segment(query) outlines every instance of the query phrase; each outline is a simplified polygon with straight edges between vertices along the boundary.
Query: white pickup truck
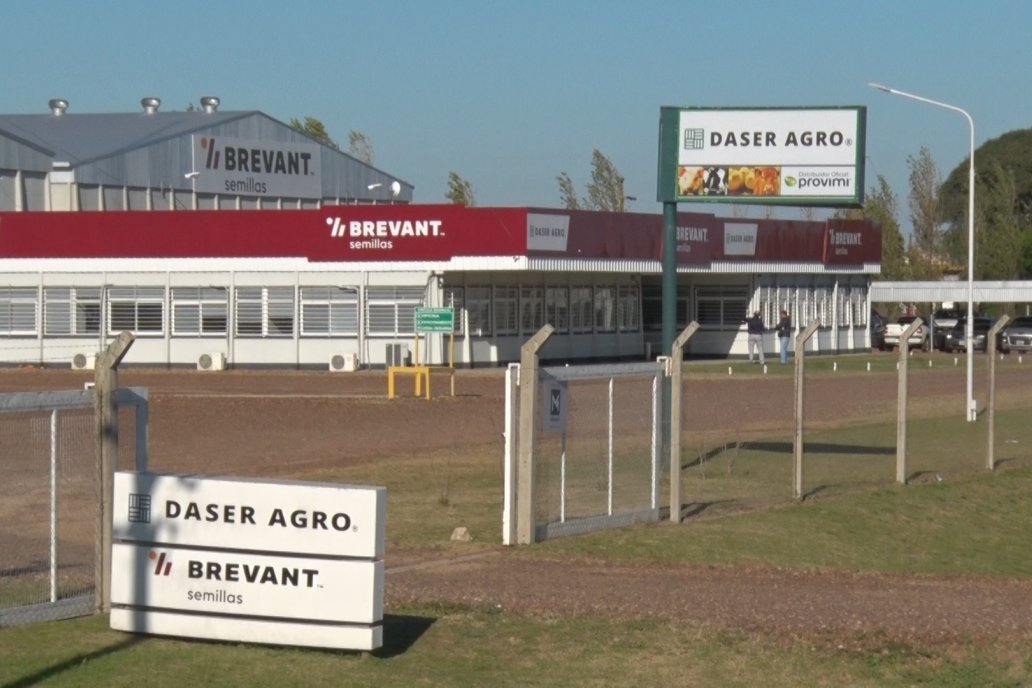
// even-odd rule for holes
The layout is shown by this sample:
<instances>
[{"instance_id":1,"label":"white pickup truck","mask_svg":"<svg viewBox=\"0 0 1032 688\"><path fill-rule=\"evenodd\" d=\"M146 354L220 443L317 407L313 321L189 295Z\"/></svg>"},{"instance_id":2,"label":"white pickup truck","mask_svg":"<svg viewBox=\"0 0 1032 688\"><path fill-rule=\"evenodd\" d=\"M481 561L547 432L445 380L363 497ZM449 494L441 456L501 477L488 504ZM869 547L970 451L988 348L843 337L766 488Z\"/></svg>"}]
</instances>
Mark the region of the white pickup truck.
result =
<instances>
[{"instance_id":1,"label":"white pickup truck","mask_svg":"<svg viewBox=\"0 0 1032 688\"><path fill-rule=\"evenodd\" d=\"M893 323L887 323L884 335L884 348L891 350L900 346L900 338L903 333L918 316L903 316ZM912 333L907 343L908 349L917 348L927 351L930 347L929 326L925 323Z\"/></svg>"}]
</instances>

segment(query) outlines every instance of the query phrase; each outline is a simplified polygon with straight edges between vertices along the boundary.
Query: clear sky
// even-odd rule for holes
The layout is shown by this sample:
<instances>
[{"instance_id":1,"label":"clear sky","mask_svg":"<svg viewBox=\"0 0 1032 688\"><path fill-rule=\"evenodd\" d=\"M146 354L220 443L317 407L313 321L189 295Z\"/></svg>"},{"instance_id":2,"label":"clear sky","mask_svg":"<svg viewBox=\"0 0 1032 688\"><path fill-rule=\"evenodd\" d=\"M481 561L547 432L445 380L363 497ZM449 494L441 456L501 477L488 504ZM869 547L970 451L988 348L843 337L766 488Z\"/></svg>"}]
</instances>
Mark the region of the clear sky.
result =
<instances>
[{"instance_id":1,"label":"clear sky","mask_svg":"<svg viewBox=\"0 0 1032 688\"><path fill-rule=\"evenodd\" d=\"M583 194L594 148L606 154L625 177L630 211L662 212L655 193L659 107L665 107L867 106L867 188L879 174L887 177L899 197L902 223L907 227L907 158L927 146L944 177L968 155L968 125L961 115L868 88L870 80L962 107L975 118L976 146L1012 130L1032 127L1032 4L1026 0L797 0L720 2L691 0L394 0L390 1L146 0L3 0L0 5L3 27L0 113L46 113L49 98L70 100L70 113L136 111L143 96L159 96L163 110L183 110L206 94L220 97L223 110L259 110L279 120L316 116L345 149L350 129L362 132L373 145L376 166L415 185L415 203L443 203L449 170L472 182L479 206L559 206L557 174L566 171ZM681 206L685 210L731 214L726 206Z\"/></svg>"}]
</instances>

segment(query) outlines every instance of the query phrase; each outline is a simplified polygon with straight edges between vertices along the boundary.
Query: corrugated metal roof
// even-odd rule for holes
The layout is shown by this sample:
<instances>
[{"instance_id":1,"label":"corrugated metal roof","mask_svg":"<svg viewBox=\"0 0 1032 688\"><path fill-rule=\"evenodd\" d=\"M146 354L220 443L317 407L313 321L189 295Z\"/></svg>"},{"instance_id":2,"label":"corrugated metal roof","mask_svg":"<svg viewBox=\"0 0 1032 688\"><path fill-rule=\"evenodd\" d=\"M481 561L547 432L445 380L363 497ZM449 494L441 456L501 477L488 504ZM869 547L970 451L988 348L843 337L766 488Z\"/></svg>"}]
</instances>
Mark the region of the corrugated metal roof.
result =
<instances>
[{"instance_id":1,"label":"corrugated metal roof","mask_svg":"<svg viewBox=\"0 0 1032 688\"><path fill-rule=\"evenodd\" d=\"M52 155L56 161L67 162L74 166L111 156L238 119L261 114L255 111L217 112L208 113L202 110L191 112L173 112L105 114L94 113L88 114L0 115L0 131Z\"/></svg>"},{"instance_id":2,"label":"corrugated metal roof","mask_svg":"<svg viewBox=\"0 0 1032 688\"><path fill-rule=\"evenodd\" d=\"M968 302L968 281L873 281L870 288L871 301L877 303L913 303ZM1032 302L1032 281L1010 280L1012 281L976 281L972 283L973 301L979 303L1023 303Z\"/></svg>"}]
</instances>

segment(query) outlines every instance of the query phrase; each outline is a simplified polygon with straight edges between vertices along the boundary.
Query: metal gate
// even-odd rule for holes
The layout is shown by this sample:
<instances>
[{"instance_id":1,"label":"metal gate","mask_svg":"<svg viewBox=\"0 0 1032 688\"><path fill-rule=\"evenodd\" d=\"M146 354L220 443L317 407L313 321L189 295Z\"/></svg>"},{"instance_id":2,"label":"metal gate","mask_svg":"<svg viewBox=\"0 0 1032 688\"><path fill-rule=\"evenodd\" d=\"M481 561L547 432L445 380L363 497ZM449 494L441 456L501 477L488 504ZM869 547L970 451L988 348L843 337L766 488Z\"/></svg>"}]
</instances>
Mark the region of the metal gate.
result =
<instances>
[{"instance_id":1,"label":"metal gate","mask_svg":"<svg viewBox=\"0 0 1032 688\"><path fill-rule=\"evenodd\" d=\"M100 494L96 400L92 389L77 391L0 394L0 467L4 475L0 483L0 627L66 618L93 613L95 604ZM148 396L145 388L118 389L115 398L118 405L120 456L127 456L125 468L147 469Z\"/></svg>"}]
</instances>

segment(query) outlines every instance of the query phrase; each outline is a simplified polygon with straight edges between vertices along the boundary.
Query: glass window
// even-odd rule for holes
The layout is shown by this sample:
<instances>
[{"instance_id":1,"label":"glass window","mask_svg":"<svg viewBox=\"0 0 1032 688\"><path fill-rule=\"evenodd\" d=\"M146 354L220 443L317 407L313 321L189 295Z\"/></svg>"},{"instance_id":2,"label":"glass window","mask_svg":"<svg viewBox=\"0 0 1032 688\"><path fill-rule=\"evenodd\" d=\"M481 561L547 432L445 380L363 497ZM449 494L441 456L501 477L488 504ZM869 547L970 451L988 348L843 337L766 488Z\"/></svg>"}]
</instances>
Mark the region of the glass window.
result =
<instances>
[{"instance_id":1,"label":"glass window","mask_svg":"<svg viewBox=\"0 0 1032 688\"><path fill-rule=\"evenodd\" d=\"M621 332L637 332L640 328L640 304L638 296L639 292L638 287L634 285L626 285L618 287L618 324Z\"/></svg>"},{"instance_id":2,"label":"glass window","mask_svg":"<svg viewBox=\"0 0 1032 688\"><path fill-rule=\"evenodd\" d=\"M495 286L493 303L494 309L494 334L499 336L512 335L518 334L518 289L514 286Z\"/></svg>"},{"instance_id":3,"label":"glass window","mask_svg":"<svg viewBox=\"0 0 1032 688\"><path fill-rule=\"evenodd\" d=\"M525 286L520 289L520 330L523 335L534 335L544 324L544 287Z\"/></svg>"},{"instance_id":4,"label":"glass window","mask_svg":"<svg viewBox=\"0 0 1032 688\"><path fill-rule=\"evenodd\" d=\"M596 286L594 292L594 323L596 332L615 332L617 328L617 311L616 288L611 286Z\"/></svg>"},{"instance_id":5,"label":"glass window","mask_svg":"<svg viewBox=\"0 0 1032 688\"><path fill-rule=\"evenodd\" d=\"M420 286L413 287L391 286L371 286L366 288L366 332L371 335L413 335L415 331L415 309L423 305L424 288Z\"/></svg>"},{"instance_id":6,"label":"glass window","mask_svg":"<svg viewBox=\"0 0 1032 688\"><path fill-rule=\"evenodd\" d=\"M464 334L463 326L464 322L463 312L464 302L463 298L464 290L462 287L446 287L444 290L444 306L452 307L454 315L454 333L457 335Z\"/></svg>"},{"instance_id":7,"label":"glass window","mask_svg":"<svg viewBox=\"0 0 1032 688\"><path fill-rule=\"evenodd\" d=\"M470 286L465 289L466 303L470 332L473 336L487 336L491 334L491 288L487 286Z\"/></svg>"},{"instance_id":8,"label":"glass window","mask_svg":"<svg viewBox=\"0 0 1032 688\"><path fill-rule=\"evenodd\" d=\"M236 291L236 331L238 336L247 337L288 337L294 335L294 287L238 287Z\"/></svg>"},{"instance_id":9,"label":"glass window","mask_svg":"<svg viewBox=\"0 0 1032 688\"><path fill-rule=\"evenodd\" d=\"M44 292L44 333L51 336L68 335L100 335L101 291L99 287L90 288L84 287L45 287Z\"/></svg>"},{"instance_id":10,"label":"glass window","mask_svg":"<svg viewBox=\"0 0 1032 688\"><path fill-rule=\"evenodd\" d=\"M724 329L737 329L745 319L748 305L748 288L744 286L705 286L696 288L695 293L697 320L701 326Z\"/></svg>"},{"instance_id":11,"label":"glass window","mask_svg":"<svg viewBox=\"0 0 1032 688\"><path fill-rule=\"evenodd\" d=\"M12 336L17 335L37 335L37 314L38 290L34 287L10 287L0 289L0 335Z\"/></svg>"},{"instance_id":12,"label":"glass window","mask_svg":"<svg viewBox=\"0 0 1032 688\"><path fill-rule=\"evenodd\" d=\"M579 286L570 288L571 332L576 333L590 333L593 329L593 309L592 290L590 286Z\"/></svg>"},{"instance_id":13,"label":"glass window","mask_svg":"<svg viewBox=\"0 0 1032 688\"><path fill-rule=\"evenodd\" d=\"M357 336L359 331L359 296L358 289L354 287L326 286L328 287L301 287L300 292L301 322L301 336Z\"/></svg>"},{"instance_id":14,"label":"glass window","mask_svg":"<svg viewBox=\"0 0 1032 688\"><path fill-rule=\"evenodd\" d=\"M569 332L570 321L569 306L569 289L565 287L551 286L546 288L546 321L554 327L556 334L565 334Z\"/></svg>"},{"instance_id":15,"label":"glass window","mask_svg":"<svg viewBox=\"0 0 1032 688\"><path fill-rule=\"evenodd\" d=\"M165 287L109 287L108 292L108 301L109 305L108 322L109 334L116 334L125 331L140 335L164 335L164 317Z\"/></svg>"},{"instance_id":16,"label":"glass window","mask_svg":"<svg viewBox=\"0 0 1032 688\"><path fill-rule=\"evenodd\" d=\"M173 287L172 292L172 335L177 336L194 336L226 334L227 330L228 304L228 293L225 287Z\"/></svg>"}]
</instances>

